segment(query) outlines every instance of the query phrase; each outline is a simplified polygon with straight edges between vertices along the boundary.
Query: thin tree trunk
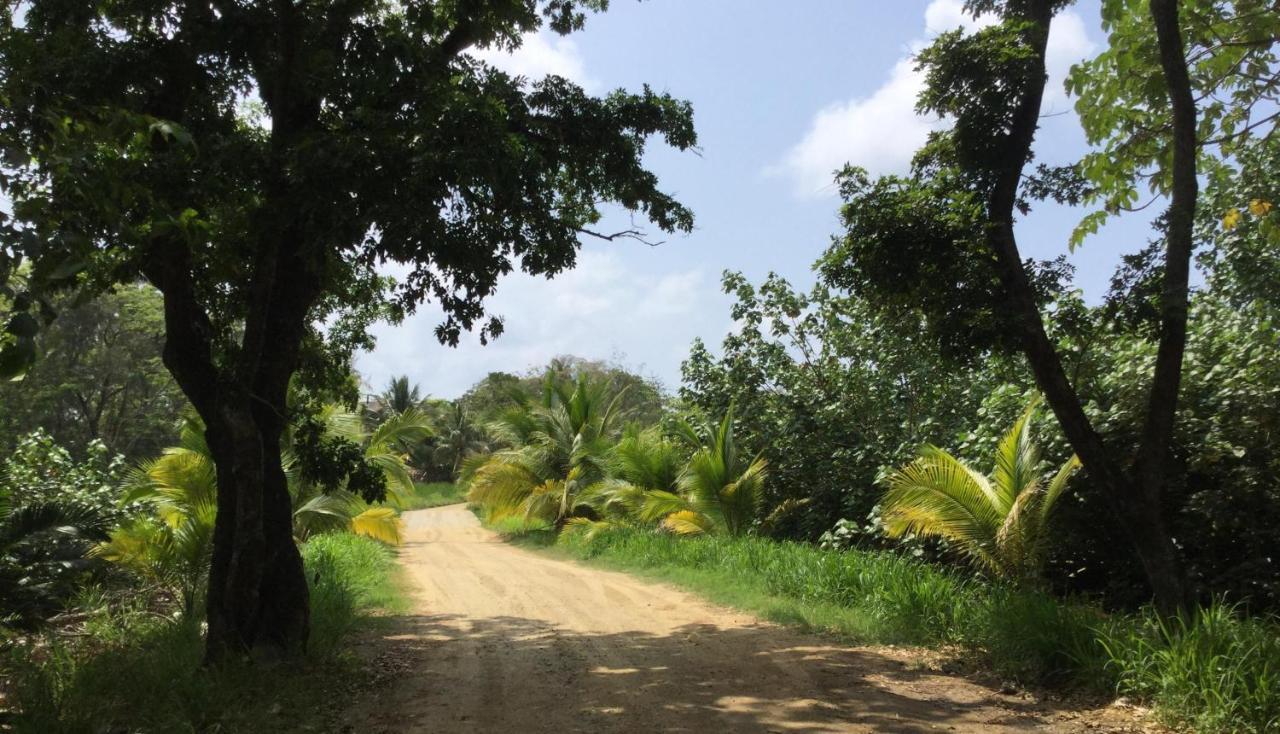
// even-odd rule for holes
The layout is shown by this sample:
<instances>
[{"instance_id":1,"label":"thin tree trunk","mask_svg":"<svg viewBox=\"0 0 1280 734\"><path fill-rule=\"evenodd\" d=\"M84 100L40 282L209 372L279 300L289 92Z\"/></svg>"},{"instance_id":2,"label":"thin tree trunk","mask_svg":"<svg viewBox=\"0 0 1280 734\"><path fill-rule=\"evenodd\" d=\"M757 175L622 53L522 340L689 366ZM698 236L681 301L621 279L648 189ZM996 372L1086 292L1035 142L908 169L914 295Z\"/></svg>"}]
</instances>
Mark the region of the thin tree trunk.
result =
<instances>
[{"instance_id":1,"label":"thin tree trunk","mask_svg":"<svg viewBox=\"0 0 1280 734\"><path fill-rule=\"evenodd\" d=\"M1034 49L1034 79L1018 104L1008 136L1005 163L989 196L988 207L990 222L986 238L995 255L997 271L1012 310L1022 347L1038 384L1085 469L1101 487L1110 505L1123 524L1143 565L1157 607L1165 613L1180 610L1186 597L1176 550L1163 522L1159 499L1160 485L1144 486L1129 479L1114 459L1085 413L1081 401L1066 374L1056 348L1047 335L1021 258L1014 231L1014 213L1018 187L1036 132L1045 82L1045 52L1053 9L1051 0L1038 0L1030 4L1026 16L1033 26L1029 40ZM1180 326L1185 330L1185 314Z\"/></svg>"},{"instance_id":2,"label":"thin tree trunk","mask_svg":"<svg viewBox=\"0 0 1280 734\"><path fill-rule=\"evenodd\" d=\"M1151 0L1150 9L1158 40L1161 64L1170 99L1173 122L1172 188L1165 233L1166 250L1164 279L1161 300L1161 331L1137 469L1138 477L1146 502L1158 505L1165 483L1176 417L1187 331L1190 260L1193 247L1193 230L1198 189L1197 174L1197 114L1191 88L1180 27L1178 0ZM1167 612L1174 602L1184 606L1189 603L1181 569L1175 563L1155 569L1160 578L1152 578L1153 585L1159 584L1156 597L1167 600L1161 605ZM1170 540L1170 558L1177 562Z\"/></svg>"}]
</instances>

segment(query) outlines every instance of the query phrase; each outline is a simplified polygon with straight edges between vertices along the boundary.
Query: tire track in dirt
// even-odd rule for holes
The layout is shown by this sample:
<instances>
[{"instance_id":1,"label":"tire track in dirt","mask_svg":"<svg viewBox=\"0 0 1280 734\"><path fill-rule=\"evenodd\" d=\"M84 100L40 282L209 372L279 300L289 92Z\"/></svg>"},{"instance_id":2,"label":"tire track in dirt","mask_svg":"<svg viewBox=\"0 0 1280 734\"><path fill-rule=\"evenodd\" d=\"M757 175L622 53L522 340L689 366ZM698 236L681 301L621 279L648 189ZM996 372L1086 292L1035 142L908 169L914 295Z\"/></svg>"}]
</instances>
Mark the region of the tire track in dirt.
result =
<instances>
[{"instance_id":1,"label":"tire track in dirt","mask_svg":"<svg viewBox=\"0 0 1280 734\"><path fill-rule=\"evenodd\" d=\"M361 732L698 732L901 732L1142 731L1131 712L1117 708L1056 707L1020 696L1003 694L971 680L929 672L902 651L849 647L766 623L746 614L712 605L682 591L617 573L548 558L501 542L460 505L406 513L406 542L400 556L415 590L415 613L394 619L394 631L370 641L370 655L394 659L398 674L346 715L343 729Z\"/></svg>"}]
</instances>

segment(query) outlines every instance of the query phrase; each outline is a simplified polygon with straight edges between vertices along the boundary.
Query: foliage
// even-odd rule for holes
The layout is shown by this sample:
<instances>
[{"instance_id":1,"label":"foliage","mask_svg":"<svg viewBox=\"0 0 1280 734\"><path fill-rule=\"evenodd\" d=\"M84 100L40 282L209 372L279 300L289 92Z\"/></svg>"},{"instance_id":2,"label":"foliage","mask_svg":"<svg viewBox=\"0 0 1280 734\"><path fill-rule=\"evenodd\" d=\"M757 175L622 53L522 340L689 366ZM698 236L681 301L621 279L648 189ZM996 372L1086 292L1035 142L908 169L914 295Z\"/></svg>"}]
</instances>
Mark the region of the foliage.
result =
<instances>
[{"instance_id":1,"label":"foliage","mask_svg":"<svg viewBox=\"0 0 1280 734\"><path fill-rule=\"evenodd\" d=\"M1067 81L1067 89L1077 97L1076 108L1089 142L1097 147L1078 164L1093 186L1084 203L1101 207L1085 218L1072 237L1074 245L1098 229L1107 217L1143 206L1144 197L1168 193L1171 183L1168 93L1163 83L1149 72L1159 67L1156 33L1142 4L1133 0L1105 0L1102 4L1103 28L1108 32L1108 45L1099 55L1074 67ZM1198 169L1204 174L1210 188L1227 187L1238 172L1231 160L1256 142L1270 139L1279 121L1274 111L1280 100L1280 74L1276 46L1280 33L1280 20L1269 0L1181 0L1182 29L1191 84L1197 100L1199 151ZM1219 220L1240 202L1205 213Z\"/></svg>"},{"instance_id":2,"label":"foliage","mask_svg":"<svg viewBox=\"0 0 1280 734\"><path fill-rule=\"evenodd\" d=\"M475 424L462 401L458 401L447 406L444 419L437 422L437 431L432 452L432 459L437 465L448 467L448 476L451 481L456 480L464 459L471 455L489 453L491 448L487 434L481 427Z\"/></svg>"},{"instance_id":3,"label":"foliage","mask_svg":"<svg viewBox=\"0 0 1280 734\"><path fill-rule=\"evenodd\" d=\"M798 293L788 282L773 274L757 287L740 274L726 273L722 285L735 299L730 315L741 327L725 338L719 356L697 341L683 365L682 401L710 415L723 415L732 404L743 417L736 428L744 445L759 447L770 468L771 481L765 487L765 510L772 511L790 500L806 502L777 520L775 534L814 540L840 518L867 518L879 500L878 480L889 467L906 462L921 443L948 440L967 432L986 393L1016 374L1005 360L991 359L980 365L967 365L942 357L918 329L903 326L909 315L885 316L861 299L820 282L808 293Z\"/></svg>"},{"instance_id":4,"label":"foliage","mask_svg":"<svg viewBox=\"0 0 1280 734\"><path fill-rule=\"evenodd\" d=\"M87 458L76 462L68 451L40 429L22 438L0 469L0 623L33 624L60 608L74 592L77 583L91 569L84 553L111 525L128 516L129 509L116 507L116 486L125 466L121 457L112 458L100 441L89 445Z\"/></svg>"},{"instance_id":5,"label":"foliage","mask_svg":"<svg viewBox=\"0 0 1280 734\"><path fill-rule=\"evenodd\" d=\"M1190 619L1165 619L1146 613L1135 624L1113 625L1101 642L1108 654L1110 674L1118 678L1118 688L1157 702L1157 713L1168 723L1201 731L1269 732L1280 726L1280 635L1276 618L1242 619L1236 609L1217 602Z\"/></svg>"},{"instance_id":6,"label":"foliage","mask_svg":"<svg viewBox=\"0 0 1280 734\"><path fill-rule=\"evenodd\" d=\"M495 452L470 474L468 500L481 507L487 521L492 522L515 516L559 524L580 513L579 504L583 490L604 477L607 452L616 438L621 417L618 411L619 395L609 394L607 385L593 381L584 373L571 383L548 372L541 404L534 406L510 409L489 427L495 437L513 447Z\"/></svg>"},{"instance_id":7,"label":"foliage","mask_svg":"<svg viewBox=\"0 0 1280 734\"><path fill-rule=\"evenodd\" d=\"M346 533L316 537L302 547L310 584L314 630L306 661L296 665L265 667L234 660L203 668L199 618L174 620L154 611L155 600L134 591L117 603L87 602L82 633L62 640L52 634L37 647L25 646L10 650L3 663L11 681L9 704L13 714L7 723L17 733L55 732L88 733L104 730L261 732L264 721L281 721L300 728L325 729L365 682L360 667L341 647L351 633L369 624L367 614L379 609L399 610L405 604L392 553L379 543Z\"/></svg>"},{"instance_id":8,"label":"foliage","mask_svg":"<svg viewBox=\"0 0 1280 734\"><path fill-rule=\"evenodd\" d=\"M398 508L405 511L462 503L466 501L466 488L463 484L444 482L418 482L412 495L397 499Z\"/></svg>"},{"instance_id":9,"label":"foliage","mask_svg":"<svg viewBox=\"0 0 1280 734\"><path fill-rule=\"evenodd\" d=\"M661 526L678 534L693 534L717 531L737 536L746 533L759 518L767 463L760 456L751 457L742 450L735 438L733 411L729 411L710 432L709 440L693 454L677 480L683 507L662 517Z\"/></svg>"},{"instance_id":10,"label":"foliage","mask_svg":"<svg viewBox=\"0 0 1280 734\"><path fill-rule=\"evenodd\" d=\"M0 7L0 183L12 202L12 214L0 222L0 280L13 304L0 350L0 374L13 375L29 370L53 294L70 289L87 295L144 277L164 295L167 366L209 431L222 483L243 499L223 505L210 579L209 651L212 658L269 642L283 653L298 653L307 637L306 587L288 516L250 508L281 508L287 498L278 438L293 417L287 396L295 374L311 388L345 382L354 351L373 346L368 327L378 318L400 318L428 299L440 306L439 341L456 344L463 331L478 327L483 341L503 330L484 305L502 276L516 269L551 277L575 265L581 235L643 237L639 232L594 232L605 205L616 204L667 232L692 230L693 214L666 191L643 161L653 137L680 151L696 146L690 104L649 88L594 97L562 76L533 80L501 72L477 58L484 49L512 50L543 26L562 35L583 29L587 13L606 8L601 0L517 0L409 5L384 0L330 5L234 4L216 8L129 2L76 9L55 0L37 0L20 8ZM398 281L381 276L375 266L389 262L406 266ZM220 583L224 578L256 579L260 586ZM20 267L31 268L21 283L9 277Z\"/></svg>"},{"instance_id":11,"label":"foliage","mask_svg":"<svg viewBox=\"0 0 1280 734\"><path fill-rule=\"evenodd\" d=\"M144 503L154 509L154 516L134 518L113 531L109 540L95 549L96 555L135 571L148 580L178 590L185 616L198 614L200 597L208 578L216 512L217 476L201 424L191 419L183 426L181 445L167 449L160 457L141 463L130 475L124 503ZM401 541L401 522L393 507L371 505L348 488L349 475L327 486L313 482L290 464L288 468L294 536L301 543L324 533L346 531L393 545ZM413 492L414 486L397 448L403 442L423 436L428 429L423 415L413 410L389 418L372 433L366 435L357 416L330 406L312 421L324 426L326 445L341 444L353 447L361 464L371 468L381 494Z\"/></svg>"},{"instance_id":12,"label":"foliage","mask_svg":"<svg viewBox=\"0 0 1280 734\"><path fill-rule=\"evenodd\" d=\"M1073 455L1045 485L1045 467L1032 437L1031 424L1037 405L1033 402L1002 438L996 452L995 467L989 479L943 449L926 445L916 460L889 475L881 512L886 531L892 538L910 534L943 537L971 558L981 568L1000 577L1019 583L1036 582L1045 562L1052 533L1050 523L1055 508L1079 462Z\"/></svg>"},{"instance_id":13,"label":"foliage","mask_svg":"<svg viewBox=\"0 0 1280 734\"><path fill-rule=\"evenodd\" d=\"M148 286L128 284L82 304L70 298L55 299L53 306L59 313L57 319L35 339L41 359L20 382L0 382L0 454L13 450L18 439L40 427L57 443L79 453L93 441L101 441L111 454L122 454L131 459L153 454L174 440L185 400L160 361L164 327L160 294ZM0 319L6 309L0 304Z\"/></svg>"},{"instance_id":14,"label":"foliage","mask_svg":"<svg viewBox=\"0 0 1280 734\"><path fill-rule=\"evenodd\" d=\"M216 474L200 425L188 421L182 430L181 445L167 449L160 457L140 463L130 476L123 502L144 502L154 508L154 516L135 518L112 531L110 539L95 549L97 555L132 570L148 580L178 590L184 616L192 617L198 613L202 590L206 586L212 548L217 492Z\"/></svg>"}]
</instances>

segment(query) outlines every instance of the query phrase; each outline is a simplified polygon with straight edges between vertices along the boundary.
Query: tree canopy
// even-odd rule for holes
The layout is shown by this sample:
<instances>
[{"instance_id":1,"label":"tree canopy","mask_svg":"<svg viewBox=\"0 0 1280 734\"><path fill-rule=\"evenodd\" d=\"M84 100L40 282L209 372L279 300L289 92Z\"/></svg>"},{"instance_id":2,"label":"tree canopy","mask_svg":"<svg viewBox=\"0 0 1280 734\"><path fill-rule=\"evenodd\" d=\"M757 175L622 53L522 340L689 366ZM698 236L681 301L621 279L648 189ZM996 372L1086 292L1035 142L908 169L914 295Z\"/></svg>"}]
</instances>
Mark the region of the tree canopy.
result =
<instances>
[{"instance_id":1,"label":"tree canopy","mask_svg":"<svg viewBox=\"0 0 1280 734\"><path fill-rule=\"evenodd\" d=\"M484 300L508 271L553 275L574 264L581 235L626 236L592 230L608 201L641 214L663 231L691 228L693 214L664 191L641 161L647 140L655 135L679 150L696 144L690 104L647 89L594 97L564 78L524 79L496 70L466 53L473 48L512 49L541 26L562 34L578 31L605 0L392 3L380 0L294 3L222 0L202 5L126 0L83 6L41 0L0 10L0 130L4 190L13 200L13 216L0 224L0 276L28 262L27 282L6 294L13 302L1 364L10 375L30 367L37 330L55 315L50 293L66 289L89 292L144 278L164 294L165 363L204 422L218 472L218 518L209 595L209 649L212 656L227 648L299 649L306 639L306 587L291 536L279 443L287 421L287 391L296 371L313 382L344 378L351 351L369 344L366 327L373 318L403 315L428 298L444 310L436 335L447 344L475 326L485 339L501 332L501 320L485 316ZM377 272L387 261L404 264L408 275L394 284Z\"/></svg>"}]
</instances>

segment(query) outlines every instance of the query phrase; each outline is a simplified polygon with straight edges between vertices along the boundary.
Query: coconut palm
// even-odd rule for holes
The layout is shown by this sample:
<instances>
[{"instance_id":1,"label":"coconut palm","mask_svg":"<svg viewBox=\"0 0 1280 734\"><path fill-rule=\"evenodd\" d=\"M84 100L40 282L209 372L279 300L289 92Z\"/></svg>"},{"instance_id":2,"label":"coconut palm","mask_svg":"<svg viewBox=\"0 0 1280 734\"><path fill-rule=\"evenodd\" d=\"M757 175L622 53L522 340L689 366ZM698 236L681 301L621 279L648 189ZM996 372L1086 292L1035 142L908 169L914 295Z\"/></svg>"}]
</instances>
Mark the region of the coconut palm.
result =
<instances>
[{"instance_id":1,"label":"coconut palm","mask_svg":"<svg viewBox=\"0 0 1280 734\"><path fill-rule=\"evenodd\" d=\"M111 533L109 539L94 550L95 555L127 567L157 583L176 589L181 599L184 614L190 616L195 612L201 591L205 588L212 550L212 541L216 512L216 475L201 424L188 419L181 432L179 445L165 450L160 457L140 463L126 479L125 503L151 502L156 510L154 516L132 519Z\"/></svg>"},{"instance_id":2,"label":"coconut palm","mask_svg":"<svg viewBox=\"0 0 1280 734\"><path fill-rule=\"evenodd\" d=\"M488 453L490 447L484 432L471 421L462 403L456 402L449 406L447 416L436 437L437 442L433 452L433 460L437 465L450 467L450 478L457 478L463 461L468 455Z\"/></svg>"},{"instance_id":3,"label":"coconut palm","mask_svg":"<svg viewBox=\"0 0 1280 734\"><path fill-rule=\"evenodd\" d=\"M569 520L574 531L593 535L607 529L621 525L656 524L662 517L652 517L646 512L655 497L676 495L679 490L678 484L688 452L681 444L668 438L657 426L642 429L630 428L611 450L607 462L608 476L585 489L580 501L592 509L595 517L580 517Z\"/></svg>"},{"instance_id":4,"label":"coconut palm","mask_svg":"<svg viewBox=\"0 0 1280 734\"><path fill-rule=\"evenodd\" d=\"M548 376L545 382L542 405L511 408L490 426L496 438L513 447L493 453L478 466L465 472L469 478L469 501L479 506L490 522L513 516L560 524L578 512L582 490L606 477L608 453L616 433L620 393L610 396L606 385L592 381L584 374L571 383Z\"/></svg>"},{"instance_id":5,"label":"coconut palm","mask_svg":"<svg viewBox=\"0 0 1280 734\"><path fill-rule=\"evenodd\" d=\"M656 492L648 495L644 512L647 517L661 517L661 527L680 534L717 533L743 535L757 518L763 497L763 484L766 474L766 462L758 455L752 457L743 453L734 436L734 418L732 408L711 431L692 434L705 436L704 445L692 455L678 482L678 493Z\"/></svg>"},{"instance_id":6,"label":"coconut palm","mask_svg":"<svg viewBox=\"0 0 1280 734\"><path fill-rule=\"evenodd\" d=\"M365 460L382 470L387 482L387 491L393 503L414 492L414 480L407 462L408 454L412 447L433 435L431 419L422 409L413 407L389 416L371 431L366 431L359 415L329 404L322 409L320 418L329 434L343 438L362 447Z\"/></svg>"},{"instance_id":7,"label":"coconut palm","mask_svg":"<svg viewBox=\"0 0 1280 734\"><path fill-rule=\"evenodd\" d=\"M936 446L925 446L914 461L887 477L888 490L882 502L882 518L887 532L892 538L912 534L943 538L957 545L980 569L1020 584L1037 580L1044 563L1050 538L1049 525L1050 517L1072 474L1081 465L1074 455L1045 482L1048 470L1042 463L1030 429L1039 403L1034 400L998 444L993 472L989 478Z\"/></svg>"},{"instance_id":8,"label":"coconut palm","mask_svg":"<svg viewBox=\"0 0 1280 734\"><path fill-rule=\"evenodd\" d=\"M177 589L186 614L194 613L207 580L216 512L216 471L200 422L191 418L184 424L179 445L168 449L159 457L139 464L126 479L125 502L149 501L155 508L154 516L133 519L111 533L109 539L94 549L94 554L132 569L153 581ZM401 521L392 508L372 505L342 488L325 490L300 478L292 452L287 446L283 453L291 497L295 539L302 541L317 533L339 530L352 532L392 544L401 542ZM398 450L402 442L423 436L428 430L424 416L411 410L390 418L371 433L363 432L358 416L327 406L321 414L329 433L362 443L366 460L382 469L391 496L414 486Z\"/></svg>"},{"instance_id":9,"label":"coconut palm","mask_svg":"<svg viewBox=\"0 0 1280 734\"><path fill-rule=\"evenodd\" d=\"M373 423L378 424L395 415L414 409L418 409L422 406L423 400L420 388L417 384L411 383L407 375L391 378L384 390L372 400L368 410L369 415Z\"/></svg>"}]
</instances>

